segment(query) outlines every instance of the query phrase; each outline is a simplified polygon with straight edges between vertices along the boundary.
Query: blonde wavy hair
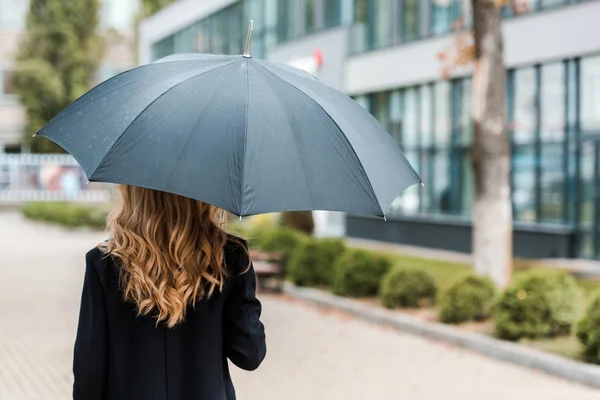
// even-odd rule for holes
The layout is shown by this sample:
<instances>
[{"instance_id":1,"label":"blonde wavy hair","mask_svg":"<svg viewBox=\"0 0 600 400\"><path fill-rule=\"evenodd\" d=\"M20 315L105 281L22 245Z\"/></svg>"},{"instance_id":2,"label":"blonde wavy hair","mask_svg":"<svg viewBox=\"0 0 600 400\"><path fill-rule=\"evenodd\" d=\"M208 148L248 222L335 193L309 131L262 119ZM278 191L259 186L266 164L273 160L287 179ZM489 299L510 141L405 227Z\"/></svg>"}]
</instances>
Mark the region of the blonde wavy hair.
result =
<instances>
[{"instance_id":1,"label":"blonde wavy hair","mask_svg":"<svg viewBox=\"0 0 600 400\"><path fill-rule=\"evenodd\" d=\"M120 267L120 286L124 299L135 304L139 315L149 315L155 318L157 325L163 321L170 329L185 320L187 305L195 306L196 301L211 297L216 290L221 291L227 274L224 258L224 249L228 236L222 227L225 220L225 213L214 206L179 195L134 186L120 185L121 202L108 216L107 225L112 238L98 246L107 254L112 256Z\"/></svg>"}]
</instances>

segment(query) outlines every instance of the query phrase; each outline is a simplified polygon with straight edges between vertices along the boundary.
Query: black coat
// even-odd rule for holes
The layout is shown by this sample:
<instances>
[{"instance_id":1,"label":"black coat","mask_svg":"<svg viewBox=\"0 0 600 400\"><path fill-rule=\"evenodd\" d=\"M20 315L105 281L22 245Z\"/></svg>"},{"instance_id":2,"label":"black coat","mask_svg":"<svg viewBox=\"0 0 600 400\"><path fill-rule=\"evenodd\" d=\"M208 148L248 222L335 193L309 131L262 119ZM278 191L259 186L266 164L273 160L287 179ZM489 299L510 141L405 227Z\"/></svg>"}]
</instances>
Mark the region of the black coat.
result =
<instances>
[{"instance_id":1,"label":"black coat","mask_svg":"<svg viewBox=\"0 0 600 400\"><path fill-rule=\"evenodd\" d=\"M266 355L264 326L260 321L261 305L255 296L255 277L253 267L245 274L240 273L247 265L247 255L239 245L228 242L225 248L225 259L230 275L222 293L216 293L210 300L197 302L195 309L190 306L185 321L171 330L149 317L138 317L134 305L124 302L118 287L118 269L111 257L105 257L97 247L86 255L87 262L77 335L74 352L74 383L73 396L75 400L231 400L236 398L229 372L227 358L244 370L255 370Z\"/></svg>"}]
</instances>

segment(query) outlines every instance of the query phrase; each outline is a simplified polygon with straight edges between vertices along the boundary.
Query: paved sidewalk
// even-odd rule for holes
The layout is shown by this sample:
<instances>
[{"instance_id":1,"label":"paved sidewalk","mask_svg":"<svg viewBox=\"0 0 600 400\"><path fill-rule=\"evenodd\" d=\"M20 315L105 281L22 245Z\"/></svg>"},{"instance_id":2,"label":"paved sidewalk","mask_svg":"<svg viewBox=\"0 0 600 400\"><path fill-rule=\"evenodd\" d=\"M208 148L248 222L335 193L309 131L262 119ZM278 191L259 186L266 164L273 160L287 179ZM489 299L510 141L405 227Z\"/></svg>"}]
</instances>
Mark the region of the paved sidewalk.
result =
<instances>
[{"instance_id":1,"label":"paved sidewalk","mask_svg":"<svg viewBox=\"0 0 600 400\"><path fill-rule=\"evenodd\" d=\"M591 400L600 398L600 392L532 371L486 358L470 352L360 321L345 315L319 309L284 297L262 296L268 339L268 357L258 371L247 373L234 368L232 372L240 400L369 400L373 399L450 400ZM14 213L0 213L0 400L59 400L71 398L71 356L79 302L85 252L105 237L102 233L72 231L26 222Z\"/></svg>"}]
</instances>

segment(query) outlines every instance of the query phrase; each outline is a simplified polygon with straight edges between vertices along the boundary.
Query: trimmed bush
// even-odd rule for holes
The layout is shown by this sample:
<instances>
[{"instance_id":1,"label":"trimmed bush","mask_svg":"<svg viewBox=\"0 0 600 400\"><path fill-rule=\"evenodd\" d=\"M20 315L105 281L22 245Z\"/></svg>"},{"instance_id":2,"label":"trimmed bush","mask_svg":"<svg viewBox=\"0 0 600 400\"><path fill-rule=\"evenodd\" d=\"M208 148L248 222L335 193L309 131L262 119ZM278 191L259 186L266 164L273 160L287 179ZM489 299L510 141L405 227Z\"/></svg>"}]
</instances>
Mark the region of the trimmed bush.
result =
<instances>
[{"instance_id":1,"label":"trimmed bush","mask_svg":"<svg viewBox=\"0 0 600 400\"><path fill-rule=\"evenodd\" d=\"M386 274L381 282L380 295L383 305L388 308L404 307L407 308L417 308L421 306L425 303L434 303L437 290L436 284L431 276L427 272L401 267L397 267L392 269Z\"/></svg>"},{"instance_id":2,"label":"trimmed bush","mask_svg":"<svg viewBox=\"0 0 600 400\"><path fill-rule=\"evenodd\" d=\"M377 253L358 249L351 249L346 252L338 260L335 271L333 290L336 295L359 297L377 295L382 277L387 273L391 266L391 262L389 258Z\"/></svg>"},{"instance_id":3,"label":"trimmed bush","mask_svg":"<svg viewBox=\"0 0 600 400\"><path fill-rule=\"evenodd\" d=\"M68 227L87 227L97 229L103 229L106 223L107 211L97 207L89 207L71 203L55 202L31 202L25 204L21 209L24 216L29 219L53 223Z\"/></svg>"},{"instance_id":4,"label":"trimmed bush","mask_svg":"<svg viewBox=\"0 0 600 400\"><path fill-rule=\"evenodd\" d=\"M532 275L526 279L515 282L504 292L493 308L493 313L496 323L496 330L499 337L508 340L518 340L522 338L530 338L551 337L570 332L577 315L576 311L580 301L580 292L573 277L565 274L541 275Z\"/></svg>"},{"instance_id":5,"label":"trimmed bush","mask_svg":"<svg viewBox=\"0 0 600 400\"><path fill-rule=\"evenodd\" d=\"M278 228L265 231L258 240L254 244L261 250L269 252L280 252L289 260L297 249L302 246L303 242L309 238L308 236L296 230L288 228Z\"/></svg>"},{"instance_id":6,"label":"trimmed bush","mask_svg":"<svg viewBox=\"0 0 600 400\"><path fill-rule=\"evenodd\" d=\"M289 272L295 284L302 286L331 286L333 280L336 262L343 254L346 249L344 242L340 240L320 240L312 239L306 241L292 256L289 265Z\"/></svg>"},{"instance_id":7,"label":"trimmed bush","mask_svg":"<svg viewBox=\"0 0 600 400\"><path fill-rule=\"evenodd\" d=\"M313 233L314 228L314 224L313 215L311 211L294 211L290 212L282 212L281 217L280 223L282 227L290 228L295 229L310 235Z\"/></svg>"},{"instance_id":8,"label":"trimmed bush","mask_svg":"<svg viewBox=\"0 0 600 400\"><path fill-rule=\"evenodd\" d=\"M489 278L472 275L455 284L441 297L439 305L439 315L442 322L455 324L470 321L479 321L484 320L490 317L494 300L496 295L496 288L493 282Z\"/></svg>"},{"instance_id":9,"label":"trimmed bush","mask_svg":"<svg viewBox=\"0 0 600 400\"><path fill-rule=\"evenodd\" d=\"M578 323L577 336L583 347L584 356L588 362L600 364L600 293L598 293L588 308L583 319Z\"/></svg>"}]
</instances>

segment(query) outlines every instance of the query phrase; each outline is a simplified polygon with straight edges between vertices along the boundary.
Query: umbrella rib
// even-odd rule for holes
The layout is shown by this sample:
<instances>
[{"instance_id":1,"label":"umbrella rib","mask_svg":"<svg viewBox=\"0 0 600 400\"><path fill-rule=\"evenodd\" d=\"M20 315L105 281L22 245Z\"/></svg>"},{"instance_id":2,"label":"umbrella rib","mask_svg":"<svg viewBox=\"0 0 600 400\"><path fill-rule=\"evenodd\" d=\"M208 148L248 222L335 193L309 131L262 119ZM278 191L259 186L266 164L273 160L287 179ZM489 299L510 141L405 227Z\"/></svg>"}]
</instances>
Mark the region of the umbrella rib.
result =
<instances>
[{"instance_id":1,"label":"umbrella rib","mask_svg":"<svg viewBox=\"0 0 600 400\"><path fill-rule=\"evenodd\" d=\"M164 96L173 90L185 83L193 79L213 71L218 68L224 67L232 64L235 60L231 60L231 61L202 72L194 75L183 80L172 86L163 92L153 100L132 120L115 141L93 170L94 171L90 174L90 178L92 177L100 165L104 162L106 158L112 151L115 146L124 135L143 114L153 105ZM88 179L91 181L93 179Z\"/></svg>"},{"instance_id":2,"label":"umbrella rib","mask_svg":"<svg viewBox=\"0 0 600 400\"><path fill-rule=\"evenodd\" d=\"M249 112L248 114L249 106L249 65L248 58L246 58L246 94L245 117L244 142L243 154L242 167L241 186L240 199L240 217L242 217L244 212L244 208L243 206L245 194L245 177L246 157L248 137L248 124Z\"/></svg>"},{"instance_id":3,"label":"umbrella rib","mask_svg":"<svg viewBox=\"0 0 600 400\"><path fill-rule=\"evenodd\" d=\"M353 146L338 124L324 108L319 102L307 94L293 83L282 77L266 65L257 64L268 73L277 77L282 81L290 86L314 102L336 126L342 134L342 136L352 151L357 160L363 175L369 186L367 192L372 202L381 212L381 217L386 214L378 200L371 181L368 176L364 167Z\"/></svg>"}]
</instances>

